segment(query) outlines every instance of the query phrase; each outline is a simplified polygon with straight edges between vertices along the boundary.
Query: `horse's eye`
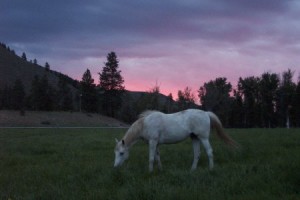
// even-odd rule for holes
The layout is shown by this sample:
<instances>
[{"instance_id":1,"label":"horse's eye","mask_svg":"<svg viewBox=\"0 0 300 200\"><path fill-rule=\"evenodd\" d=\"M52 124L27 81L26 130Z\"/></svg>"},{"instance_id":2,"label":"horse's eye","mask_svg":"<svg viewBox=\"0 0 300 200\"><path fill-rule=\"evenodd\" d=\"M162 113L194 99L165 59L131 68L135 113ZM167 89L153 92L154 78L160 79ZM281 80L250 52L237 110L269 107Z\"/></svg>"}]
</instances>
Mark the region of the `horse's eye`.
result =
<instances>
[{"instance_id":1,"label":"horse's eye","mask_svg":"<svg viewBox=\"0 0 300 200\"><path fill-rule=\"evenodd\" d=\"M124 154L124 152L120 152L120 156L123 156Z\"/></svg>"}]
</instances>

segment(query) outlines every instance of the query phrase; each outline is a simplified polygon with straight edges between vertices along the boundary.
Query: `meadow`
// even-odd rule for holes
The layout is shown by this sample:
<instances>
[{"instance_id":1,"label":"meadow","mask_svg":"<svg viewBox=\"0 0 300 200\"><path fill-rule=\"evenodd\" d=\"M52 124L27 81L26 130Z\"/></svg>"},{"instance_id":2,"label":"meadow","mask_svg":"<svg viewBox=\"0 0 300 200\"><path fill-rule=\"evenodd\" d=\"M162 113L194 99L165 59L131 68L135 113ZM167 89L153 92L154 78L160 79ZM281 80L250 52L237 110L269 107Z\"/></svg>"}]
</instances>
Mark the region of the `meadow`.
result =
<instances>
[{"instance_id":1,"label":"meadow","mask_svg":"<svg viewBox=\"0 0 300 200\"><path fill-rule=\"evenodd\" d=\"M227 147L213 133L211 141L214 152L215 167L212 171L208 171L208 159L202 147L201 158L197 170L190 172L193 157L191 141L187 140L182 143L171 145L164 145L160 147L163 169L160 173L156 167L153 173L148 173L148 147L144 142L139 142L131 149L129 159L122 167L117 169L113 169L115 138L121 138L127 129L0 129L0 199L8 200L23 199L118 199L126 200L143 199L243 199L300 199L300 129L227 129L226 131L242 146L237 150Z\"/></svg>"}]
</instances>

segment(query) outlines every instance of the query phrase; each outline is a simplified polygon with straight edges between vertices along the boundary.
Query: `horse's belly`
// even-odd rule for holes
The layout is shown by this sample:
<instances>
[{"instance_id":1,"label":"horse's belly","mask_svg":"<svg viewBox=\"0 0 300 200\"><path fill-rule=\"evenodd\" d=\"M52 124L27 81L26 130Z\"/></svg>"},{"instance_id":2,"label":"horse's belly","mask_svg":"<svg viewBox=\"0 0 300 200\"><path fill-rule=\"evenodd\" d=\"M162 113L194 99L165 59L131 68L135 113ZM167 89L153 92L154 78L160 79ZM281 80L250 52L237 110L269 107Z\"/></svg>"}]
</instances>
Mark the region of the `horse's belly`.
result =
<instances>
[{"instance_id":1,"label":"horse's belly","mask_svg":"<svg viewBox=\"0 0 300 200\"><path fill-rule=\"evenodd\" d=\"M171 132L164 132L160 135L159 139L159 143L177 143L187 138L190 134L187 132L178 131L175 131Z\"/></svg>"}]
</instances>

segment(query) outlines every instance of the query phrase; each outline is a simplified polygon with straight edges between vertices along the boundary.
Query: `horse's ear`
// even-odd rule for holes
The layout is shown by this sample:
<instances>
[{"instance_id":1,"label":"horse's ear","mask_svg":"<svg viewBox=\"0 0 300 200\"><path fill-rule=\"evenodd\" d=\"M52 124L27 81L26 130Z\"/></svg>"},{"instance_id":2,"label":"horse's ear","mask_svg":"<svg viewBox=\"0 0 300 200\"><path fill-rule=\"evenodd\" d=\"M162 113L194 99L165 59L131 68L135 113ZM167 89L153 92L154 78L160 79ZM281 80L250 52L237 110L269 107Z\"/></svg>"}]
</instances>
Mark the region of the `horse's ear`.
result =
<instances>
[{"instance_id":1,"label":"horse's ear","mask_svg":"<svg viewBox=\"0 0 300 200\"><path fill-rule=\"evenodd\" d=\"M125 143L123 139L122 141L122 145L126 144Z\"/></svg>"},{"instance_id":2,"label":"horse's ear","mask_svg":"<svg viewBox=\"0 0 300 200\"><path fill-rule=\"evenodd\" d=\"M115 138L116 143L118 143L119 142L117 138Z\"/></svg>"}]
</instances>

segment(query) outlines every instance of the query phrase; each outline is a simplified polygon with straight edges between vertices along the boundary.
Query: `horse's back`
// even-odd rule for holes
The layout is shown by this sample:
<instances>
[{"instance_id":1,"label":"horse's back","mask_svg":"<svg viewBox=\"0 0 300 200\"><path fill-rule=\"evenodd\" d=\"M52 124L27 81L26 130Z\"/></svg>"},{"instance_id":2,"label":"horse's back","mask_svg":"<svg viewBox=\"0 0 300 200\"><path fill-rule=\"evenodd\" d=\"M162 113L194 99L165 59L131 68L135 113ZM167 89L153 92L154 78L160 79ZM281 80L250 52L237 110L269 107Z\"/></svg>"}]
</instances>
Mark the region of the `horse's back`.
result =
<instances>
[{"instance_id":1,"label":"horse's back","mask_svg":"<svg viewBox=\"0 0 300 200\"><path fill-rule=\"evenodd\" d=\"M210 120L209 115L205 111L197 109L189 109L184 111L185 118L187 125L191 130L194 134L196 134L200 132L202 133L203 132L209 131L210 127Z\"/></svg>"},{"instance_id":2,"label":"horse's back","mask_svg":"<svg viewBox=\"0 0 300 200\"><path fill-rule=\"evenodd\" d=\"M145 133L144 133L146 137L157 138L163 143L165 142L170 143L180 141L191 135L192 133L197 135L200 137L208 137L210 126L210 122L209 117L205 111L194 109L189 109L183 111L171 114L166 114L159 112L154 112L149 115L145 117L144 121Z\"/></svg>"}]
</instances>

